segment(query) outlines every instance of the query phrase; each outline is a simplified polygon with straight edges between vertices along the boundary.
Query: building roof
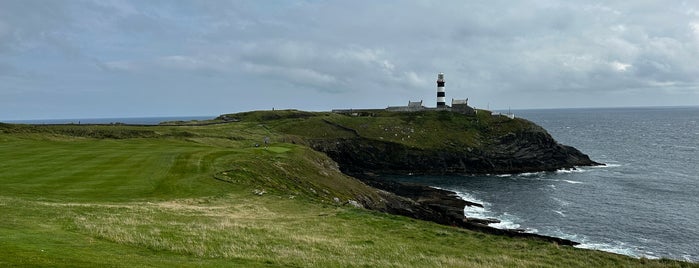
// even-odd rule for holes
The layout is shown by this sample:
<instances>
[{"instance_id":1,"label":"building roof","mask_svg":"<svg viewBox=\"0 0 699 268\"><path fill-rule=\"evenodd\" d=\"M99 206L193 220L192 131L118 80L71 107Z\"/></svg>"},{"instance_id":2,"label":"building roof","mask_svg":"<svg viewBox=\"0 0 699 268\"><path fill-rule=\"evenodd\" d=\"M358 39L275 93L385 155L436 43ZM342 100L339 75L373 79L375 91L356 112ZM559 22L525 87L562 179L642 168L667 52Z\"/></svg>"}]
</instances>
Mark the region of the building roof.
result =
<instances>
[{"instance_id":1,"label":"building roof","mask_svg":"<svg viewBox=\"0 0 699 268\"><path fill-rule=\"evenodd\" d=\"M452 105L456 105L461 104L467 105L468 103L468 98L466 99L459 100L457 99L452 99Z\"/></svg>"},{"instance_id":2,"label":"building roof","mask_svg":"<svg viewBox=\"0 0 699 268\"><path fill-rule=\"evenodd\" d=\"M422 105L422 100L418 102L414 102L410 101L409 100L408 107L421 107Z\"/></svg>"}]
</instances>

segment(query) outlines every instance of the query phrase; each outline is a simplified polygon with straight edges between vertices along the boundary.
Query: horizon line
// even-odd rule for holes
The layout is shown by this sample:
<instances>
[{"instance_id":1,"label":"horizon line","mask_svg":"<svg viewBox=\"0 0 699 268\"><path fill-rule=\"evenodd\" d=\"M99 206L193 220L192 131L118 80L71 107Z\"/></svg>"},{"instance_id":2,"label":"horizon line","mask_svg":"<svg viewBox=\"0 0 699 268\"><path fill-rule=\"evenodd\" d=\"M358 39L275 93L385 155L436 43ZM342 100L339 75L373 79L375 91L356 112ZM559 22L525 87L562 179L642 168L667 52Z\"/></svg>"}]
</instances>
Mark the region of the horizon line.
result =
<instances>
[{"instance_id":1,"label":"horizon line","mask_svg":"<svg viewBox=\"0 0 699 268\"><path fill-rule=\"evenodd\" d=\"M131 116L116 116L94 117L74 117L52 118L40 118L18 119L0 119L0 122L5 123L14 123L22 121L56 120L71 120L122 119L133 119L156 118L172 118L211 117L213 118L225 114L253 111L272 111L259 109L259 110L236 111L220 113L219 115L153 115ZM587 109L622 109L645 108L699 108L699 104L694 105L668 105L646 106L607 106L597 107L591 106L569 107L553 107L531 108L493 108L487 109L479 107L472 107L476 109L495 111L510 110L516 111L539 110L564 110ZM307 110L295 108L275 109L273 110L295 110L317 112L330 112L334 109L328 110ZM345 108L348 109L385 109L383 108Z\"/></svg>"}]
</instances>

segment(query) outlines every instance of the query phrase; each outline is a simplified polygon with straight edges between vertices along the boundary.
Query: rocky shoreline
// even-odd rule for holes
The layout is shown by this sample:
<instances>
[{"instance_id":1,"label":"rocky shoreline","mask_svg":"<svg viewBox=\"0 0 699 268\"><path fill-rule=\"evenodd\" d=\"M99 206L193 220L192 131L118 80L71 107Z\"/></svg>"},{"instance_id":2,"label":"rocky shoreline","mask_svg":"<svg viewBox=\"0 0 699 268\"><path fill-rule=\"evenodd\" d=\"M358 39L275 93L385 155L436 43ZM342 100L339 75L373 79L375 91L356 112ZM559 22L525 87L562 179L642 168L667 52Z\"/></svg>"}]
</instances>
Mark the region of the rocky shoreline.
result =
<instances>
[{"instance_id":1,"label":"rocky shoreline","mask_svg":"<svg viewBox=\"0 0 699 268\"><path fill-rule=\"evenodd\" d=\"M408 184L387 180L374 174L396 175L403 174L425 175L508 174L573 169L577 166L587 166L600 165L575 148L558 143L545 129L526 119L503 117L484 110L468 115L443 111L393 112L378 110L366 113L337 114L333 113L316 113L289 110L283 111L252 112L226 115L217 118L225 121L231 119L264 123L283 134L283 139L304 145L323 153L336 162L340 171L359 180L376 189L377 195L355 194L356 202L365 208L488 233L517 237L531 237L563 245L577 245L574 241L528 233L515 229L499 229L488 226L495 219L469 219L464 216L464 206L483 206L462 200L453 192L416 184Z\"/></svg>"},{"instance_id":2,"label":"rocky shoreline","mask_svg":"<svg viewBox=\"0 0 699 268\"><path fill-rule=\"evenodd\" d=\"M381 178L371 173L349 173L354 177L373 187L410 200L414 202L407 202L386 196L389 201L385 204L380 205L371 203L364 203L364 207L380 211L414 218L486 233L511 237L530 238L563 245L574 246L581 243L561 238L530 233L526 233L520 229L499 229L487 225L499 221L495 219L489 219L467 218L464 214L464 207L469 206L483 207L484 205L463 200L454 192L418 184L398 182Z\"/></svg>"},{"instance_id":3,"label":"rocky shoreline","mask_svg":"<svg viewBox=\"0 0 699 268\"><path fill-rule=\"evenodd\" d=\"M527 172L553 171L561 169L573 169L577 166L604 165L594 161L574 147L559 144L543 129L531 123L531 127L507 134L493 139L479 148L431 149L419 149L398 143L367 138L356 135L352 138L306 139L308 145L315 150L323 152L338 163L342 172L354 177L375 188L384 191L385 204L363 202L364 207L376 210L492 234L539 239L561 245L579 245L576 241L524 232L520 229L499 229L487 225L498 221L494 219L477 219L464 217L465 206L483 206L459 198L456 193L423 185L402 183L381 178L375 174L418 174L422 175L431 174L445 175L452 174L511 174Z\"/></svg>"}]
</instances>

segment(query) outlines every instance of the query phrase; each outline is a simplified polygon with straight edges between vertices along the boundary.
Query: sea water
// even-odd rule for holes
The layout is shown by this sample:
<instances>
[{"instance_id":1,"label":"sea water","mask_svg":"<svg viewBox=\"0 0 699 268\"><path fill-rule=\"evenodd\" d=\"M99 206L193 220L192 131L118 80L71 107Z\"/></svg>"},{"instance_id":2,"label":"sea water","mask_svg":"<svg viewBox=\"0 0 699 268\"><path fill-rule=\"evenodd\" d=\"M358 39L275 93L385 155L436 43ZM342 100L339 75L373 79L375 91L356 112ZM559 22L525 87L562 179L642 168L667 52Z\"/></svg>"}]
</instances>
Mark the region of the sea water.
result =
<instances>
[{"instance_id":1,"label":"sea water","mask_svg":"<svg viewBox=\"0 0 699 268\"><path fill-rule=\"evenodd\" d=\"M400 180L417 182L455 191L464 199L484 204L484 208L466 207L465 214L470 217L501 219L501 223L492 225L499 228L520 228L533 233L561 237L582 243L579 247L608 251L636 257L656 258L660 257L699 262L699 107L674 107L668 108L563 109L559 110L530 110L516 111L516 116L530 120L544 127L560 143L576 147L596 161L608 164L600 167L580 167L576 170L482 176L403 176Z\"/></svg>"},{"instance_id":2,"label":"sea water","mask_svg":"<svg viewBox=\"0 0 699 268\"><path fill-rule=\"evenodd\" d=\"M215 118L217 116L180 116L178 117L136 117L114 118L98 118L66 119L42 119L20 120L8 120L0 121L1 122L20 124L36 124L40 125L45 124L112 124L117 123L141 125L157 125L162 122L172 121L206 120Z\"/></svg>"}]
</instances>

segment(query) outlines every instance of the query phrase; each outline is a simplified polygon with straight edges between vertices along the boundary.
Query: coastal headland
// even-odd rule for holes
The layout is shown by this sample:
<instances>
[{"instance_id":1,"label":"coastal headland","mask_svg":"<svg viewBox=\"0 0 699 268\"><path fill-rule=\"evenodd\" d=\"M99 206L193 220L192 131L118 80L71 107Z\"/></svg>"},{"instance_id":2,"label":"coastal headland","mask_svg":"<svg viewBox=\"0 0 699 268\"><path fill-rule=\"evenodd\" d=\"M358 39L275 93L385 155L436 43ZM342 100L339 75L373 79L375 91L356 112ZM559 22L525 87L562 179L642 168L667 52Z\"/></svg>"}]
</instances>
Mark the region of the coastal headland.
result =
<instances>
[{"instance_id":1,"label":"coastal headland","mask_svg":"<svg viewBox=\"0 0 699 268\"><path fill-rule=\"evenodd\" d=\"M104 125L28 125L0 124L0 213L9 219L0 223L0 265L87 266L118 264L125 266L210 266L233 265L256 266L472 266L491 267L518 266L618 266L681 267L689 264L671 260L647 260L560 245L575 245L574 241L488 227L492 219L466 219L463 213L464 206L480 206L457 198L454 193L417 184L405 184L383 179L382 174L491 174L557 170L599 164L572 147L558 144L545 130L524 119L515 119L482 111L470 115L441 111L400 112L380 111L357 114L284 110L227 114L208 121L168 122L156 126Z\"/></svg>"},{"instance_id":2,"label":"coastal headland","mask_svg":"<svg viewBox=\"0 0 699 268\"><path fill-rule=\"evenodd\" d=\"M523 232L516 229L498 229L488 226L495 219L474 219L464 218L464 206L483 206L462 200L452 192L421 185L389 181L376 175L455 174L507 174L527 172L554 171L561 169L573 169L577 166L601 165L575 148L557 143L543 128L525 119L508 117L483 110L467 114L441 110L399 112L383 110L350 111L335 113L315 113L298 111L258 112L223 115L218 120L255 121L267 122L270 128L285 134L281 139L301 143L325 154L338 163L341 171L373 187L394 194L384 198L388 202L376 203L367 200L361 204L365 207L376 210L489 233L518 237L530 237L565 245L577 245L575 241ZM400 198L408 198L408 202Z\"/></svg>"}]
</instances>

